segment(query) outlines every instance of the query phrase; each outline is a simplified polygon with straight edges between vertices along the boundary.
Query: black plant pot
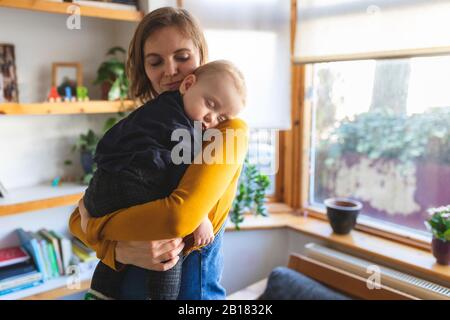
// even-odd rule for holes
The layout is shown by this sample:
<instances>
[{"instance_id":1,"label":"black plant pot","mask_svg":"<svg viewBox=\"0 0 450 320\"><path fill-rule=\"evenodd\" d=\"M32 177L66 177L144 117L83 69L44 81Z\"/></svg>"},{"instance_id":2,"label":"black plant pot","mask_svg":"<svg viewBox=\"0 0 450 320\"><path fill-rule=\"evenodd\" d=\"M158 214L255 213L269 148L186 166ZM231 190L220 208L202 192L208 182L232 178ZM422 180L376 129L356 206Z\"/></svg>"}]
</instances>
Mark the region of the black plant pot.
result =
<instances>
[{"instance_id":1,"label":"black plant pot","mask_svg":"<svg viewBox=\"0 0 450 320\"><path fill-rule=\"evenodd\" d=\"M93 168L93 162L94 164L92 152L88 151L83 151L80 156L81 160L81 164L85 174L88 174L92 172Z\"/></svg>"},{"instance_id":2,"label":"black plant pot","mask_svg":"<svg viewBox=\"0 0 450 320\"><path fill-rule=\"evenodd\" d=\"M324 201L327 209L327 214L329 221L334 233L339 234L347 234L353 229L356 224L359 213L362 208L362 204L358 201L346 198L329 198Z\"/></svg>"},{"instance_id":3,"label":"black plant pot","mask_svg":"<svg viewBox=\"0 0 450 320\"><path fill-rule=\"evenodd\" d=\"M450 242L446 241L433 237L432 242L432 252L436 259L438 264L445 265L450 265Z\"/></svg>"}]
</instances>

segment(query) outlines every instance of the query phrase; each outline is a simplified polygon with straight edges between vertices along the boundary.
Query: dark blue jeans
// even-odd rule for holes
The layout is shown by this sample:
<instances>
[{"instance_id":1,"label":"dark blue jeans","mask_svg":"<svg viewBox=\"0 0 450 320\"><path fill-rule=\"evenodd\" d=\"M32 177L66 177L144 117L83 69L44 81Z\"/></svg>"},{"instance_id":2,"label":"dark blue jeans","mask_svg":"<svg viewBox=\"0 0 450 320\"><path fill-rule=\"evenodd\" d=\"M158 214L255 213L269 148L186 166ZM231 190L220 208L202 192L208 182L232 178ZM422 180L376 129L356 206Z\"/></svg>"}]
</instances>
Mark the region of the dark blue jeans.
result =
<instances>
[{"instance_id":1,"label":"dark blue jeans","mask_svg":"<svg viewBox=\"0 0 450 320\"><path fill-rule=\"evenodd\" d=\"M178 300L224 300L226 297L226 291L220 283L223 270L223 250L222 245L225 222L211 244L196 251L191 252L183 261L181 285ZM146 285L146 275L145 270L131 266L123 279L120 295L120 299L130 299L141 300L146 299L148 289Z\"/></svg>"}]
</instances>

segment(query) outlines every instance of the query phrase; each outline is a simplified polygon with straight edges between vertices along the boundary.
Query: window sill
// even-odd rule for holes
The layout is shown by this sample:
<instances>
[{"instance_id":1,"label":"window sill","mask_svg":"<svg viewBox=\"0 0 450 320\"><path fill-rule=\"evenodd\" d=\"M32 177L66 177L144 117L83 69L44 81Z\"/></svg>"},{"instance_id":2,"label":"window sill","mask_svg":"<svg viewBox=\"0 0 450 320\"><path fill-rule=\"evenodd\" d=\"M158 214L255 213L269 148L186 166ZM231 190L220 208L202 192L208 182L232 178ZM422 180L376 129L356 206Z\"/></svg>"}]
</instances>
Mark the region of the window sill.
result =
<instances>
[{"instance_id":1,"label":"window sill","mask_svg":"<svg viewBox=\"0 0 450 320\"><path fill-rule=\"evenodd\" d=\"M256 230L280 228L287 228L322 240L339 249L350 252L376 262L377 261L409 273L424 277L430 280L445 285L450 285L450 266L443 266L436 263L432 253L428 250L421 249L358 230L354 230L348 235L338 235L334 234L327 221L322 220L312 217L306 217L295 215L292 209L283 204L275 204L269 204L270 217L256 217L249 215L240 226L242 230ZM237 231L231 223L226 229L226 231Z\"/></svg>"}]
</instances>

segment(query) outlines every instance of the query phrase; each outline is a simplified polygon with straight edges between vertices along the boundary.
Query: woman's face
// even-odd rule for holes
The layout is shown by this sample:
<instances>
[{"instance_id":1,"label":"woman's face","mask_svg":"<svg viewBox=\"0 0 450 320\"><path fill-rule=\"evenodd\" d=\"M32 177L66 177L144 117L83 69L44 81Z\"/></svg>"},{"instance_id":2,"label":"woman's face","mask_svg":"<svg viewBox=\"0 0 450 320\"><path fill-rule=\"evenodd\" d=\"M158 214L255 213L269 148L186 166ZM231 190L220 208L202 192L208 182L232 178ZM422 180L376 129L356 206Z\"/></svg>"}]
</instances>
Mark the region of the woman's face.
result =
<instances>
[{"instance_id":1,"label":"woman's face","mask_svg":"<svg viewBox=\"0 0 450 320\"><path fill-rule=\"evenodd\" d=\"M198 48L196 48L192 40L184 36L177 27L165 27L156 31L148 37L144 44L144 61L146 74L156 92L159 94L166 91L178 90L183 79L194 71L200 64L200 56Z\"/></svg>"}]
</instances>

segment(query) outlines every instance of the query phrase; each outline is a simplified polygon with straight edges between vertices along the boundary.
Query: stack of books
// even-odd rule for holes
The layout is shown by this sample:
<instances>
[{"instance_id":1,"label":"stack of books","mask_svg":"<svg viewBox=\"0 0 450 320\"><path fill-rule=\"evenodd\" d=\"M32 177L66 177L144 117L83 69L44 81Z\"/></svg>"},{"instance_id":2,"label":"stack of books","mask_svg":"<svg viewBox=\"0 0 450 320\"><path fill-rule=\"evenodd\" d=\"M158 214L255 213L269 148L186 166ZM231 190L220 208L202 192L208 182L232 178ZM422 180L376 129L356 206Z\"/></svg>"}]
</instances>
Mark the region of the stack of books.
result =
<instances>
[{"instance_id":1,"label":"stack of books","mask_svg":"<svg viewBox=\"0 0 450 320\"><path fill-rule=\"evenodd\" d=\"M43 274L37 270L28 252L22 247L16 246L18 247L12 247L0 249L0 295L11 293L20 290L34 286L35 286L43 282Z\"/></svg>"},{"instance_id":2,"label":"stack of books","mask_svg":"<svg viewBox=\"0 0 450 320\"><path fill-rule=\"evenodd\" d=\"M75 270L78 270L81 274L86 273L91 273L99 261L96 257L96 253L92 250L84 245L81 241L75 238L71 240L54 231L43 229L36 232L25 231L21 228L15 230L20 242L20 246L8 248L0 249L0 296L41 284L52 279L67 275L72 275ZM71 267L77 265L77 269Z\"/></svg>"},{"instance_id":3,"label":"stack of books","mask_svg":"<svg viewBox=\"0 0 450 320\"><path fill-rule=\"evenodd\" d=\"M72 248L73 252L72 263L80 268L81 273L92 271L95 267L99 260L97 259L95 251L94 251L86 246L77 238L72 238Z\"/></svg>"},{"instance_id":4,"label":"stack of books","mask_svg":"<svg viewBox=\"0 0 450 320\"><path fill-rule=\"evenodd\" d=\"M44 281L68 274L68 270L72 257L72 246L70 240L56 232L42 229L37 232L27 232L20 228L16 230L22 246L25 248L32 258L39 272L43 273Z\"/></svg>"}]
</instances>

